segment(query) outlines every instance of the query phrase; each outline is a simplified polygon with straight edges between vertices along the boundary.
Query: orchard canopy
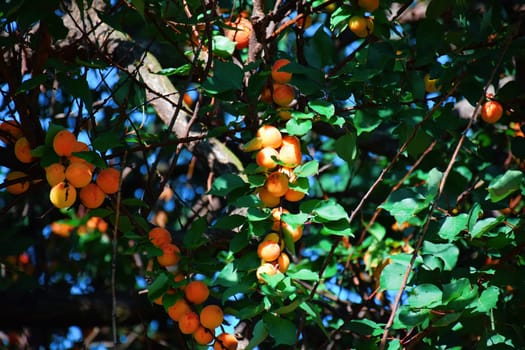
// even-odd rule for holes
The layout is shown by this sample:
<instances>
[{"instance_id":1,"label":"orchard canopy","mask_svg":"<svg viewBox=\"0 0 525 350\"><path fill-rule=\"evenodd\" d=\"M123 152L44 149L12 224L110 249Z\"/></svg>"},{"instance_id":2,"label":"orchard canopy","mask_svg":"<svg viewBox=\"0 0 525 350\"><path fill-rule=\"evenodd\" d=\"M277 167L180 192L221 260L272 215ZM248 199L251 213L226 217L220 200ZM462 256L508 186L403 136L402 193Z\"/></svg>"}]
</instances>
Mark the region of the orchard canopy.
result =
<instances>
[{"instance_id":1,"label":"orchard canopy","mask_svg":"<svg viewBox=\"0 0 525 350\"><path fill-rule=\"evenodd\" d=\"M117 348L148 349L525 349L525 21L525 6L518 0L436 0L396 2L389 0L3 0L0 11L0 348L100 349Z\"/></svg>"}]
</instances>

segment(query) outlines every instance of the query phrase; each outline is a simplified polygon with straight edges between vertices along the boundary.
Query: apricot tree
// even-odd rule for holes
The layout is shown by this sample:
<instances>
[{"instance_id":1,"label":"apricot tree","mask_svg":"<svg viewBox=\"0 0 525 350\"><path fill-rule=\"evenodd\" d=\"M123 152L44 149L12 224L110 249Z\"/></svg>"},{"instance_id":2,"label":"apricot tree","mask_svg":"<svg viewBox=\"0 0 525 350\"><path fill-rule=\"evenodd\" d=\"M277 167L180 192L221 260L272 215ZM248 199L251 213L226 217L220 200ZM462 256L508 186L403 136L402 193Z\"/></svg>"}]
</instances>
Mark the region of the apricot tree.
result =
<instances>
[{"instance_id":1,"label":"apricot tree","mask_svg":"<svg viewBox=\"0 0 525 350\"><path fill-rule=\"evenodd\" d=\"M0 206L0 338L6 347L100 347L108 343L139 348L156 345L179 349L284 349L525 348L525 287L521 271L525 262L524 217L525 121L525 9L519 1L436 0L396 2L385 0L234 1L226 0L34 1L24 0L1 3Z\"/></svg>"}]
</instances>

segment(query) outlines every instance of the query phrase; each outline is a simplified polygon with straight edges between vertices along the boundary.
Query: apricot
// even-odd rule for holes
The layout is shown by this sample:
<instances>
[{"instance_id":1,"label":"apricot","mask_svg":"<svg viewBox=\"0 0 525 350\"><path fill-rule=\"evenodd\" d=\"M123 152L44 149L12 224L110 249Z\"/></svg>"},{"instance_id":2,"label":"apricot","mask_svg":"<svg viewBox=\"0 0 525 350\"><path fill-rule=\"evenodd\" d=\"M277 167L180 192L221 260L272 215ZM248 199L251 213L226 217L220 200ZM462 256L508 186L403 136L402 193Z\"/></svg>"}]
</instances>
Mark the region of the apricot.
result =
<instances>
[{"instance_id":1,"label":"apricot","mask_svg":"<svg viewBox=\"0 0 525 350\"><path fill-rule=\"evenodd\" d=\"M187 284L184 290L185 296L188 301L194 304L201 304L206 301L209 295L209 289L207 285L202 281L194 280Z\"/></svg>"},{"instance_id":2,"label":"apricot","mask_svg":"<svg viewBox=\"0 0 525 350\"><path fill-rule=\"evenodd\" d=\"M167 308L167 312L170 318L178 322L183 315L187 313L191 312L191 309L187 302L182 298L180 299L179 299L172 305Z\"/></svg>"},{"instance_id":3,"label":"apricot","mask_svg":"<svg viewBox=\"0 0 525 350\"><path fill-rule=\"evenodd\" d=\"M149 231L148 236L149 240L156 246L159 247L165 244L170 243L172 242L172 238L170 233L167 229L160 227L154 227Z\"/></svg>"},{"instance_id":4,"label":"apricot","mask_svg":"<svg viewBox=\"0 0 525 350\"><path fill-rule=\"evenodd\" d=\"M270 262L274 261L278 258L281 253L281 249L278 242L274 242L269 240L265 240L267 241L263 241L258 245L257 252L258 256L264 261L266 262Z\"/></svg>"},{"instance_id":5,"label":"apricot","mask_svg":"<svg viewBox=\"0 0 525 350\"><path fill-rule=\"evenodd\" d=\"M75 145L77 141L76 137L73 133L68 130L60 130L55 136L53 140L53 148L56 154L60 156L64 156L69 157L72 153Z\"/></svg>"},{"instance_id":6,"label":"apricot","mask_svg":"<svg viewBox=\"0 0 525 350\"><path fill-rule=\"evenodd\" d=\"M243 49L248 46L250 37L253 29L251 22L245 18L240 17L234 22L229 21L225 22L225 24L236 29L225 29L224 32L225 36L229 38L232 41L236 43L235 49L239 50Z\"/></svg>"},{"instance_id":7,"label":"apricot","mask_svg":"<svg viewBox=\"0 0 525 350\"><path fill-rule=\"evenodd\" d=\"M64 182L60 182L51 188L49 196L51 203L56 207L60 209L67 208L71 206L75 203L77 197L77 193L76 188Z\"/></svg>"},{"instance_id":8,"label":"apricot","mask_svg":"<svg viewBox=\"0 0 525 350\"><path fill-rule=\"evenodd\" d=\"M291 202L297 202L301 200L305 197L306 194L303 192L297 191L290 188L289 188L283 197L287 200Z\"/></svg>"},{"instance_id":9,"label":"apricot","mask_svg":"<svg viewBox=\"0 0 525 350\"><path fill-rule=\"evenodd\" d=\"M439 90L436 86L438 80L437 78L433 79L431 79L429 74L426 74L424 77L424 81L425 91L428 93L433 93L438 91Z\"/></svg>"},{"instance_id":10,"label":"apricot","mask_svg":"<svg viewBox=\"0 0 525 350\"><path fill-rule=\"evenodd\" d=\"M279 160L283 163L288 167L293 168L301 164L302 160L302 154L300 146L300 142L298 138L294 136L286 135L288 136L283 137L282 146L279 151Z\"/></svg>"},{"instance_id":11,"label":"apricot","mask_svg":"<svg viewBox=\"0 0 525 350\"><path fill-rule=\"evenodd\" d=\"M261 148L267 147L271 147L276 149L280 147L282 143L282 135L278 128L274 126L270 125L263 125L256 131L256 138L262 139Z\"/></svg>"},{"instance_id":12,"label":"apricot","mask_svg":"<svg viewBox=\"0 0 525 350\"><path fill-rule=\"evenodd\" d=\"M222 308L217 305L206 305L201 311L199 316L201 325L211 330L213 330L218 327L222 324L224 318L224 314Z\"/></svg>"},{"instance_id":13,"label":"apricot","mask_svg":"<svg viewBox=\"0 0 525 350\"><path fill-rule=\"evenodd\" d=\"M109 167L101 170L97 175L96 180L97 185L107 194L113 194L117 192L119 188L120 182L120 171L114 168Z\"/></svg>"},{"instance_id":14,"label":"apricot","mask_svg":"<svg viewBox=\"0 0 525 350\"><path fill-rule=\"evenodd\" d=\"M280 204L280 197L275 196L268 191L265 187L261 187L260 189L259 187L258 194L259 198L263 203L266 207L272 208Z\"/></svg>"},{"instance_id":15,"label":"apricot","mask_svg":"<svg viewBox=\"0 0 525 350\"><path fill-rule=\"evenodd\" d=\"M274 169L277 165L276 161L274 159L278 159L279 155L279 153L275 148L267 146L260 150L258 152L255 159L257 164L262 167L269 169Z\"/></svg>"},{"instance_id":16,"label":"apricot","mask_svg":"<svg viewBox=\"0 0 525 350\"><path fill-rule=\"evenodd\" d=\"M0 126L0 140L6 143L13 143L20 138L23 137L23 132L21 128L19 123L15 120L9 120L1 123Z\"/></svg>"},{"instance_id":17,"label":"apricot","mask_svg":"<svg viewBox=\"0 0 525 350\"><path fill-rule=\"evenodd\" d=\"M61 182L65 180L65 168L62 164L58 163L54 163L50 165L46 167L45 166L46 179L49 185L52 187Z\"/></svg>"},{"instance_id":18,"label":"apricot","mask_svg":"<svg viewBox=\"0 0 525 350\"><path fill-rule=\"evenodd\" d=\"M87 208L92 209L100 207L103 203L105 199L105 193L94 183L89 183L89 184L81 188L79 192L79 197L82 204Z\"/></svg>"},{"instance_id":19,"label":"apricot","mask_svg":"<svg viewBox=\"0 0 525 350\"><path fill-rule=\"evenodd\" d=\"M379 0L358 0L358 6L362 8L366 11L371 12L375 11L379 6Z\"/></svg>"},{"instance_id":20,"label":"apricot","mask_svg":"<svg viewBox=\"0 0 525 350\"><path fill-rule=\"evenodd\" d=\"M186 334L191 334L195 332L199 327L200 325L199 321L199 317L195 312L191 311L182 315L179 319L178 323L181 333Z\"/></svg>"},{"instance_id":21,"label":"apricot","mask_svg":"<svg viewBox=\"0 0 525 350\"><path fill-rule=\"evenodd\" d=\"M284 235L291 238L293 242L297 242L302 236L303 232L303 226L301 225L293 226L287 223L283 222L281 228L283 235Z\"/></svg>"},{"instance_id":22,"label":"apricot","mask_svg":"<svg viewBox=\"0 0 525 350\"><path fill-rule=\"evenodd\" d=\"M374 24L372 19L363 17L364 16L355 15L350 18L349 23L349 28L357 37L361 38L365 38L373 32Z\"/></svg>"},{"instance_id":23,"label":"apricot","mask_svg":"<svg viewBox=\"0 0 525 350\"><path fill-rule=\"evenodd\" d=\"M229 333L221 333L217 338L214 344L213 349L214 350L236 350L238 346L238 342L234 335L233 335Z\"/></svg>"},{"instance_id":24,"label":"apricot","mask_svg":"<svg viewBox=\"0 0 525 350\"><path fill-rule=\"evenodd\" d=\"M274 84L272 98L275 104L282 107L287 107L291 104L295 97L295 92L292 86L287 84Z\"/></svg>"},{"instance_id":25,"label":"apricot","mask_svg":"<svg viewBox=\"0 0 525 350\"><path fill-rule=\"evenodd\" d=\"M272 80L275 82L281 84L285 84L289 82L290 81L292 77L292 73L283 71L280 71L280 67L281 68L289 64L291 62L287 59L279 59L274 62L271 72Z\"/></svg>"},{"instance_id":26,"label":"apricot","mask_svg":"<svg viewBox=\"0 0 525 350\"><path fill-rule=\"evenodd\" d=\"M24 180L19 182L11 184L6 187L7 192L14 195L18 195L23 193L27 191L29 189L30 183L28 180ZM16 180L19 179L27 177L27 176L28 175L23 172L19 171L12 171L7 174L6 179L8 181Z\"/></svg>"},{"instance_id":27,"label":"apricot","mask_svg":"<svg viewBox=\"0 0 525 350\"><path fill-rule=\"evenodd\" d=\"M260 95L259 99L266 104L270 104L273 102L272 95L272 91L270 87L269 86L265 86L262 91Z\"/></svg>"},{"instance_id":28,"label":"apricot","mask_svg":"<svg viewBox=\"0 0 525 350\"><path fill-rule=\"evenodd\" d=\"M281 120L286 121L291 119L292 118L291 111L293 110L283 107L282 108L278 108L278 114Z\"/></svg>"},{"instance_id":29,"label":"apricot","mask_svg":"<svg viewBox=\"0 0 525 350\"><path fill-rule=\"evenodd\" d=\"M193 337L198 344L201 345L206 345L212 342L214 338L216 332L212 329L208 329L202 326L199 326L195 332L193 333Z\"/></svg>"},{"instance_id":30,"label":"apricot","mask_svg":"<svg viewBox=\"0 0 525 350\"><path fill-rule=\"evenodd\" d=\"M160 266L170 266L174 265L178 263L180 259L180 251L179 247L174 244L170 243L166 243L160 247L163 253L162 255L158 256L157 255L157 260Z\"/></svg>"},{"instance_id":31,"label":"apricot","mask_svg":"<svg viewBox=\"0 0 525 350\"><path fill-rule=\"evenodd\" d=\"M90 169L92 172L95 168L95 166L86 160L77 156L73 155L72 155L68 157L69 162L72 163L82 163L87 165ZM86 143L79 141L78 141L74 143L73 147L72 154L76 152L87 152L89 151L89 147Z\"/></svg>"},{"instance_id":32,"label":"apricot","mask_svg":"<svg viewBox=\"0 0 525 350\"><path fill-rule=\"evenodd\" d=\"M288 255L284 252L282 252L278 258L277 262L278 266L278 270L282 273L284 273L288 270L290 263L290 259Z\"/></svg>"},{"instance_id":33,"label":"apricot","mask_svg":"<svg viewBox=\"0 0 525 350\"><path fill-rule=\"evenodd\" d=\"M503 113L503 108L501 104L497 101L492 100L483 104L481 111L481 118L486 122L492 124L497 122L502 117Z\"/></svg>"},{"instance_id":34,"label":"apricot","mask_svg":"<svg viewBox=\"0 0 525 350\"><path fill-rule=\"evenodd\" d=\"M264 237L263 241L269 241L277 243L281 242L280 241L280 237L278 233L273 232L268 234Z\"/></svg>"},{"instance_id":35,"label":"apricot","mask_svg":"<svg viewBox=\"0 0 525 350\"><path fill-rule=\"evenodd\" d=\"M276 171L270 174L267 178L264 187L270 194L276 197L280 197L284 195L288 191L289 187L288 183L289 179L287 175L281 172Z\"/></svg>"},{"instance_id":36,"label":"apricot","mask_svg":"<svg viewBox=\"0 0 525 350\"><path fill-rule=\"evenodd\" d=\"M31 151L31 147L29 142L26 137L20 137L15 143L14 149L14 153L16 157L20 162L25 163L30 163L36 159L32 156Z\"/></svg>"},{"instance_id":37,"label":"apricot","mask_svg":"<svg viewBox=\"0 0 525 350\"><path fill-rule=\"evenodd\" d=\"M89 166L83 163L72 163L66 167L65 174L66 180L72 185L77 188L81 188L88 185L91 181L93 176L92 172Z\"/></svg>"},{"instance_id":38,"label":"apricot","mask_svg":"<svg viewBox=\"0 0 525 350\"><path fill-rule=\"evenodd\" d=\"M279 271L276 266L270 263L265 263L263 264L257 268L256 273L257 279L262 283L266 283L265 277L264 274L271 276L276 275Z\"/></svg>"},{"instance_id":39,"label":"apricot","mask_svg":"<svg viewBox=\"0 0 525 350\"><path fill-rule=\"evenodd\" d=\"M272 230L276 231L280 231L281 230L281 215L285 213L289 213L290 212L286 209L281 207L277 208L275 208L271 210L273 220L272 229ZM283 225L284 223L284 222L282 223Z\"/></svg>"}]
</instances>

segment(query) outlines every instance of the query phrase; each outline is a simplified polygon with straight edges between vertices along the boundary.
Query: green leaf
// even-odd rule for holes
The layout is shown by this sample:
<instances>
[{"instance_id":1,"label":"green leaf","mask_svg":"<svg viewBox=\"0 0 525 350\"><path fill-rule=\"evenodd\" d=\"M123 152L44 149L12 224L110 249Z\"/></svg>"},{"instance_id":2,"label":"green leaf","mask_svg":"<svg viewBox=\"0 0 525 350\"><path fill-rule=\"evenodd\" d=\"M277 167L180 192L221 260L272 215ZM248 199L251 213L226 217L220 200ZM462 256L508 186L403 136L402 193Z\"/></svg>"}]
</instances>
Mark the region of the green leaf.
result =
<instances>
[{"instance_id":1,"label":"green leaf","mask_svg":"<svg viewBox=\"0 0 525 350\"><path fill-rule=\"evenodd\" d=\"M355 115L353 119L353 123L357 131L358 136L366 132L370 132L374 130L382 123L382 119L377 116L367 112L361 110L357 110Z\"/></svg>"},{"instance_id":2,"label":"green leaf","mask_svg":"<svg viewBox=\"0 0 525 350\"><path fill-rule=\"evenodd\" d=\"M469 212L468 217L468 232L472 232L478 220L483 213L483 211L480 204L476 202L472 207Z\"/></svg>"},{"instance_id":3,"label":"green leaf","mask_svg":"<svg viewBox=\"0 0 525 350\"><path fill-rule=\"evenodd\" d=\"M83 159L99 168L106 168L107 166L106 162L104 160L97 152L93 151L85 151L81 152L74 152L71 154L79 158Z\"/></svg>"},{"instance_id":4,"label":"green leaf","mask_svg":"<svg viewBox=\"0 0 525 350\"><path fill-rule=\"evenodd\" d=\"M263 315L263 320L265 327L269 332L270 336L275 340L275 345L283 344L286 345L292 345L296 343L296 327L294 323L287 319L275 316L269 313Z\"/></svg>"},{"instance_id":5,"label":"green leaf","mask_svg":"<svg viewBox=\"0 0 525 350\"><path fill-rule=\"evenodd\" d=\"M396 262L393 262L385 266L385 267L381 273L380 278L380 286L382 290L399 290L402 285L402 282L405 275L408 265ZM410 280L413 275L411 271L408 281Z\"/></svg>"},{"instance_id":6,"label":"green leaf","mask_svg":"<svg viewBox=\"0 0 525 350\"><path fill-rule=\"evenodd\" d=\"M223 62L218 60L214 60L214 74L205 81L203 85L204 90L211 95L215 95L234 90L239 90L242 86L243 74L242 69L232 62Z\"/></svg>"},{"instance_id":7,"label":"green leaf","mask_svg":"<svg viewBox=\"0 0 525 350\"><path fill-rule=\"evenodd\" d=\"M459 254L459 248L455 245L451 243L436 244L428 241L424 241L421 251L422 256L427 254L440 259L444 262L444 269L447 271L451 271L455 266L458 260Z\"/></svg>"},{"instance_id":8,"label":"green leaf","mask_svg":"<svg viewBox=\"0 0 525 350\"><path fill-rule=\"evenodd\" d=\"M213 183L210 192L210 194L218 196L226 196L234 190L244 187L246 184L243 179L239 176L231 173L227 173L216 178Z\"/></svg>"},{"instance_id":9,"label":"green leaf","mask_svg":"<svg viewBox=\"0 0 525 350\"><path fill-rule=\"evenodd\" d=\"M313 271L306 269L301 269L301 270L294 272L289 271L287 274L290 277L295 279L311 281L318 281L319 279L319 275Z\"/></svg>"},{"instance_id":10,"label":"green leaf","mask_svg":"<svg viewBox=\"0 0 525 350\"><path fill-rule=\"evenodd\" d=\"M238 227L242 225L246 222L246 217L242 216L243 215L233 214L234 215L229 214L231 215L218 217L217 220L213 225L214 228L219 229L227 230L231 230Z\"/></svg>"},{"instance_id":11,"label":"green leaf","mask_svg":"<svg viewBox=\"0 0 525 350\"><path fill-rule=\"evenodd\" d=\"M335 113L335 107L332 103L322 100L313 100L308 102L308 106L314 111L319 114L328 118L331 118Z\"/></svg>"},{"instance_id":12,"label":"green leaf","mask_svg":"<svg viewBox=\"0 0 525 350\"><path fill-rule=\"evenodd\" d=\"M392 193L384 204L380 206L394 216L398 224L410 221L415 215L424 209L427 208L426 199L423 195L415 191L414 189L402 188Z\"/></svg>"},{"instance_id":13,"label":"green leaf","mask_svg":"<svg viewBox=\"0 0 525 350\"><path fill-rule=\"evenodd\" d=\"M198 248L204 244L209 240L203 235L208 227L208 223L207 222L206 217L200 217L194 221L191 225L190 229L185 233L183 241L185 247L190 248Z\"/></svg>"},{"instance_id":14,"label":"green leaf","mask_svg":"<svg viewBox=\"0 0 525 350\"><path fill-rule=\"evenodd\" d=\"M147 287L148 291L148 297L150 300L154 300L162 295L166 292L170 285L170 279L168 274L166 273L160 273L155 280Z\"/></svg>"},{"instance_id":15,"label":"green leaf","mask_svg":"<svg viewBox=\"0 0 525 350\"><path fill-rule=\"evenodd\" d=\"M475 223L470 234L472 238L478 238L480 237L500 224L505 219L504 216L501 216L497 218L491 217L480 220Z\"/></svg>"},{"instance_id":16,"label":"green leaf","mask_svg":"<svg viewBox=\"0 0 525 350\"><path fill-rule=\"evenodd\" d=\"M353 162L356 158L357 154L357 137L355 133L351 132L344 135L337 139L334 144L334 148L337 153L337 155L349 163Z\"/></svg>"},{"instance_id":17,"label":"green leaf","mask_svg":"<svg viewBox=\"0 0 525 350\"><path fill-rule=\"evenodd\" d=\"M449 241L453 241L459 238L460 232L467 229L467 225L469 218L468 214L463 213L456 216L452 216L446 217L441 226L437 234L442 238Z\"/></svg>"},{"instance_id":18,"label":"green leaf","mask_svg":"<svg viewBox=\"0 0 525 350\"><path fill-rule=\"evenodd\" d=\"M265 326L263 320L259 320L256 324L253 329L252 335L248 344L246 347L247 350L249 350L253 349L263 342L268 336L269 335L268 331Z\"/></svg>"},{"instance_id":19,"label":"green leaf","mask_svg":"<svg viewBox=\"0 0 525 350\"><path fill-rule=\"evenodd\" d=\"M286 124L286 129L288 133L288 134L292 135L301 136L306 134L311 130L312 126L312 121L310 120L291 118Z\"/></svg>"},{"instance_id":20,"label":"green leaf","mask_svg":"<svg viewBox=\"0 0 525 350\"><path fill-rule=\"evenodd\" d=\"M477 305L475 311L483 313L487 313L492 309L496 307L500 293L500 289L495 286L490 286L482 292L477 302Z\"/></svg>"},{"instance_id":21,"label":"green leaf","mask_svg":"<svg viewBox=\"0 0 525 350\"><path fill-rule=\"evenodd\" d=\"M409 307L416 308L433 308L441 305L442 299L442 290L433 284L425 283L417 286L410 291L409 296L407 302Z\"/></svg>"},{"instance_id":22,"label":"green leaf","mask_svg":"<svg viewBox=\"0 0 525 350\"><path fill-rule=\"evenodd\" d=\"M108 132L103 132L98 135L92 142L93 148L103 153L104 153L108 150L113 148L117 148L123 146L123 144L120 139L120 135L116 134L117 133L110 131L106 131Z\"/></svg>"},{"instance_id":23,"label":"green leaf","mask_svg":"<svg viewBox=\"0 0 525 350\"><path fill-rule=\"evenodd\" d=\"M319 165L318 161L314 160L311 160L296 167L293 172L296 175L300 177L305 177L312 176L318 174Z\"/></svg>"},{"instance_id":24,"label":"green leaf","mask_svg":"<svg viewBox=\"0 0 525 350\"><path fill-rule=\"evenodd\" d=\"M236 269L233 263L227 263L222 269L217 276L215 280L217 285L228 287L236 286L239 284L240 280Z\"/></svg>"},{"instance_id":25,"label":"green leaf","mask_svg":"<svg viewBox=\"0 0 525 350\"><path fill-rule=\"evenodd\" d=\"M339 204L334 200L330 199L328 200L320 201L313 211L314 219L318 222L324 223L325 222L343 220L348 220L349 218L347 213L345 209Z\"/></svg>"},{"instance_id":26,"label":"green leaf","mask_svg":"<svg viewBox=\"0 0 525 350\"><path fill-rule=\"evenodd\" d=\"M353 233L350 227L348 220L344 219L346 220L342 220L327 222L325 222L321 228L321 229L320 233L324 235L333 235L340 236L353 237Z\"/></svg>"},{"instance_id":27,"label":"green leaf","mask_svg":"<svg viewBox=\"0 0 525 350\"><path fill-rule=\"evenodd\" d=\"M350 321L347 325L344 326L344 329L350 330L351 332L359 334L365 336L377 336L383 334L383 324L379 324L369 319L363 319L355 320L355 319Z\"/></svg>"},{"instance_id":28,"label":"green leaf","mask_svg":"<svg viewBox=\"0 0 525 350\"><path fill-rule=\"evenodd\" d=\"M492 202L496 202L500 201L519 189L523 181L523 175L522 171L518 170L508 170L502 175L491 181L488 188L489 197Z\"/></svg>"},{"instance_id":29,"label":"green leaf","mask_svg":"<svg viewBox=\"0 0 525 350\"><path fill-rule=\"evenodd\" d=\"M86 79L80 78L75 78L63 77L61 81L60 81L62 89L71 95L76 98L80 98L84 103L87 110L91 112L92 108L92 98L91 91L88 84Z\"/></svg>"},{"instance_id":30,"label":"green leaf","mask_svg":"<svg viewBox=\"0 0 525 350\"><path fill-rule=\"evenodd\" d=\"M235 50L236 43L232 41L228 38L224 36L220 35L214 35L212 39L212 43L213 51L214 54L220 57L226 58L232 56Z\"/></svg>"},{"instance_id":31,"label":"green leaf","mask_svg":"<svg viewBox=\"0 0 525 350\"><path fill-rule=\"evenodd\" d=\"M159 71L154 74L157 74L167 76L175 75L186 76L188 75L191 70L192 66L191 64L184 64L176 68L164 68Z\"/></svg>"},{"instance_id":32,"label":"green leaf","mask_svg":"<svg viewBox=\"0 0 525 350\"><path fill-rule=\"evenodd\" d=\"M426 321L430 316L430 309L413 309L408 305L404 305L400 307L399 312L397 316L398 322L400 322L403 328L411 328L419 325Z\"/></svg>"},{"instance_id":33,"label":"green leaf","mask_svg":"<svg viewBox=\"0 0 525 350\"><path fill-rule=\"evenodd\" d=\"M248 208L247 212L247 216L248 220L253 222L256 221L261 221L265 220L269 218L271 214L269 211L258 208Z\"/></svg>"}]
</instances>

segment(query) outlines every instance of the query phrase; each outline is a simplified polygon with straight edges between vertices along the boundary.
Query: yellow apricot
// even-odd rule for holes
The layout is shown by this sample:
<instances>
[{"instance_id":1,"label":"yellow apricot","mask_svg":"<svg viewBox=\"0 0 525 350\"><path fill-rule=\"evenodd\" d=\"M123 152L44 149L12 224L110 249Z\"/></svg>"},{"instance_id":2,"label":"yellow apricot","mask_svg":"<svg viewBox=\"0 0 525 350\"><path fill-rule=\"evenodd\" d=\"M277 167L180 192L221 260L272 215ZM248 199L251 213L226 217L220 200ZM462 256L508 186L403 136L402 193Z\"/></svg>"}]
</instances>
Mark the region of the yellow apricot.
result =
<instances>
[{"instance_id":1,"label":"yellow apricot","mask_svg":"<svg viewBox=\"0 0 525 350\"><path fill-rule=\"evenodd\" d=\"M263 274L270 276L276 275L279 271L273 264L269 263L265 263L263 264L257 268L256 273L257 279L262 283L267 283Z\"/></svg>"},{"instance_id":2,"label":"yellow apricot","mask_svg":"<svg viewBox=\"0 0 525 350\"><path fill-rule=\"evenodd\" d=\"M281 133L277 127L270 125L263 125L257 130L256 137L257 138L261 139L261 147L263 148L267 147L271 147L276 149L280 147L282 143L282 137Z\"/></svg>"},{"instance_id":3,"label":"yellow apricot","mask_svg":"<svg viewBox=\"0 0 525 350\"><path fill-rule=\"evenodd\" d=\"M75 203L77 196L77 192L75 188L65 182L61 182L51 188L49 197L52 204L59 209L71 207Z\"/></svg>"},{"instance_id":4,"label":"yellow apricot","mask_svg":"<svg viewBox=\"0 0 525 350\"><path fill-rule=\"evenodd\" d=\"M284 252L282 252L278 258L277 262L279 271L283 273L284 273L288 270L290 263L290 259L288 255Z\"/></svg>"}]
</instances>

